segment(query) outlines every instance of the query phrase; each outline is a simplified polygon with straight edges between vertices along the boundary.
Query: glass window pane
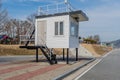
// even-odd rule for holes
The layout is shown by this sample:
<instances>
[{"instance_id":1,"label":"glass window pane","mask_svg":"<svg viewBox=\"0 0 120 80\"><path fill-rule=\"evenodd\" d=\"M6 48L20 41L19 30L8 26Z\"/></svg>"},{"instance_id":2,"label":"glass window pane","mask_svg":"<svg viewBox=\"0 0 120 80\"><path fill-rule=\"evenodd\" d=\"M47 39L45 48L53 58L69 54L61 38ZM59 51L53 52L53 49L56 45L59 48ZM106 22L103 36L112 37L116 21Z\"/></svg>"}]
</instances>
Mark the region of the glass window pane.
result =
<instances>
[{"instance_id":1,"label":"glass window pane","mask_svg":"<svg viewBox=\"0 0 120 80\"><path fill-rule=\"evenodd\" d=\"M74 36L75 34L75 27L73 25L71 28L71 35Z\"/></svg>"},{"instance_id":2,"label":"glass window pane","mask_svg":"<svg viewBox=\"0 0 120 80\"><path fill-rule=\"evenodd\" d=\"M60 22L60 35L63 35L63 22Z\"/></svg>"},{"instance_id":3,"label":"glass window pane","mask_svg":"<svg viewBox=\"0 0 120 80\"><path fill-rule=\"evenodd\" d=\"M71 23L70 30L70 35L73 36L75 35L75 28L73 23Z\"/></svg>"},{"instance_id":4,"label":"glass window pane","mask_svg":"<svg viewBox=\"0 0 120 80\"><path fill-rule=\"evenodd\" d=\"M58 35L58 22L55 22L55 35Z\"/></svg>"},{"instance_id":5,"label":"glass window pane","mask_svg":"<svg viewBox=\"0 0 120 80\"><path fill-rule=\"evenodd\" d=\"M79 32L79 28L77 24L76 26L76 36L78 37Z\"/></svg>"}]
</instances>

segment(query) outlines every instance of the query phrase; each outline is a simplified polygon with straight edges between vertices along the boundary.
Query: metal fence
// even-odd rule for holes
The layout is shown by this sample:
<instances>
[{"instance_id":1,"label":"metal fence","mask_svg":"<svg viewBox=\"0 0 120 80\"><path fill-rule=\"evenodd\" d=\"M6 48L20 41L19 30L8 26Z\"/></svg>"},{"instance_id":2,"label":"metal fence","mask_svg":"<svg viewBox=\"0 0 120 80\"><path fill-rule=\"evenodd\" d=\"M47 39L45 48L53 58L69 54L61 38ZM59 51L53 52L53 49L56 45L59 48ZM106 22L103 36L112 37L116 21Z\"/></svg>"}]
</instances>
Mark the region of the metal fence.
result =
<instances>
[{"instance_id":1,"label":"metal fence","mask_svg":"<svg viewBox=\"0 0 120 80\"><path fill-rule=\"evenodd\" d=\"M62 3L58 3L49 5L39 6L38 11L38 15L46 15L58 13L68 12L76 10L75 9L75 7L74 9L70 3L60 2Z\"/></svg>"}]
</instances>

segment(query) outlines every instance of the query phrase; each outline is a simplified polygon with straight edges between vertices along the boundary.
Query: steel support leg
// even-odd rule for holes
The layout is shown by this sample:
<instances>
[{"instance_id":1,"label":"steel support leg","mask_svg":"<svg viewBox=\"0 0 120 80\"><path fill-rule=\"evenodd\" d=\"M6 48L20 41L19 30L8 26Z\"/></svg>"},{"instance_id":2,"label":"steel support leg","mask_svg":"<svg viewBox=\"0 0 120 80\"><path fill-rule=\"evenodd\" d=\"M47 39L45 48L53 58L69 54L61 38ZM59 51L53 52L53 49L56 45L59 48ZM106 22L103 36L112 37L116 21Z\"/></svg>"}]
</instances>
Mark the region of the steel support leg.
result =
<instances>
[{"instance_id":1,"label":"steel support leg","mask_svg":"<svg viewBox=\"0 0 120 80\"><path fill-rule=\"evenodd\" d=\"M69 48L67 48L67 64L69 64Z\"/></svg>"},{"instance_id":2,"label":"steel support leg","mask_svg":"<svg viewBox=\"0 0 120 80\"><path fill-rule=\"evenodd\" d=\"M38 48L36 48L36 62L38 62Z\"/></svg>"},{"instance_id":3,"label":"steel support leg","mask_svg":"<svg viewBox=\"0 0 120 80\"><path fill-rule=\"evenodd\" d=\"M78 61L78 48L76 48L76 61Z\"/></svg>"},{"instance_id":4,"label":"steel support leg","mask_svg":"<svg viewBox=\"0 0 120 80\"><path fill-rule=\"evenodd\" d=\"M65 60L65 49L63 47L63 60Z\"/></svg>"}]
</instances>

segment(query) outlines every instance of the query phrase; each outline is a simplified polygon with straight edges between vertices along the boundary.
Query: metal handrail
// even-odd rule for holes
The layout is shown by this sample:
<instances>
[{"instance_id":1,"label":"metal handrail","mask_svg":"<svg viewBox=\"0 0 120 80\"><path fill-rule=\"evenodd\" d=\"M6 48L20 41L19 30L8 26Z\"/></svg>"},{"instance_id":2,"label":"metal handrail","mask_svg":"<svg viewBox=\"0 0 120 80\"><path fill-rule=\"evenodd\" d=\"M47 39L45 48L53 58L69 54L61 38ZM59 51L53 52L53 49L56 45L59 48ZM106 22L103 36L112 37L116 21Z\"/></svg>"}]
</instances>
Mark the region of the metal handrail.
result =
<instances>
[{"instance_id":1,"label":"metal handrail","mask_svg":"<svg viewBox=\"0 0 120 80\"><path fill-rule=\"evenodd\" d=\"M68 1L68 3L62 2L61 3L51 4L49 5L39 6L38 11L38 15L46 15L58 13L64 12L68 12L73 11L76 9L73 7L72 6ZM60 11L61 11L62 12L60 12Z\"/></svg>"}]
</instances>

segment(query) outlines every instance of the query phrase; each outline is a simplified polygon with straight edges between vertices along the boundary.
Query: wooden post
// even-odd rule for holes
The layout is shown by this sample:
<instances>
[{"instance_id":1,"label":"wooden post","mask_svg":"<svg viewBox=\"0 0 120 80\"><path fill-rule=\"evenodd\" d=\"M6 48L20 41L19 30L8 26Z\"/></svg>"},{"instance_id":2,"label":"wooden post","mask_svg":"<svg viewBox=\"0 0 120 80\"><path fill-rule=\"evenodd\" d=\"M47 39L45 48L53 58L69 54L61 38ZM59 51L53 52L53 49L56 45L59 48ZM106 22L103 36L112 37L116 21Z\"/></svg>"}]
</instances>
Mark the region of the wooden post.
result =
<instances>
[{"instance_id":1,"label":"wooden post","mask_svg":"<svg viewBox=\"0 0 120 80\"><path fill-rule=\"evenodd\" d=\"M67 48L67 64L69 64L69 48Z\"/></svg>"},{"instance_id":2,"label":"wooden post","mask_svg":"<svg viewBox=\"0 0 120 80\"><path fill-rule=\"evenodd\" d=\"M78 61L78 48L76 48L76 61Z\"/></svg>"},{"instance_id":3,"label":"wooden post","mask_svg":"<svg viewBox=\"0 0 120 80\"><path fill-rule=\"evenodd\" d=\"M38 62L38 48L36 48L36 62Z\"/></svg>"},{"instance_id":4,"label":"wooden post","mask_svg":"<svg viewBox=\"0 0 120 80\"><path fill-rule=\"evenodd\" d=\"M63 60L65 60L65 49L63 47Z\"/></svg>"}]
</instances>

